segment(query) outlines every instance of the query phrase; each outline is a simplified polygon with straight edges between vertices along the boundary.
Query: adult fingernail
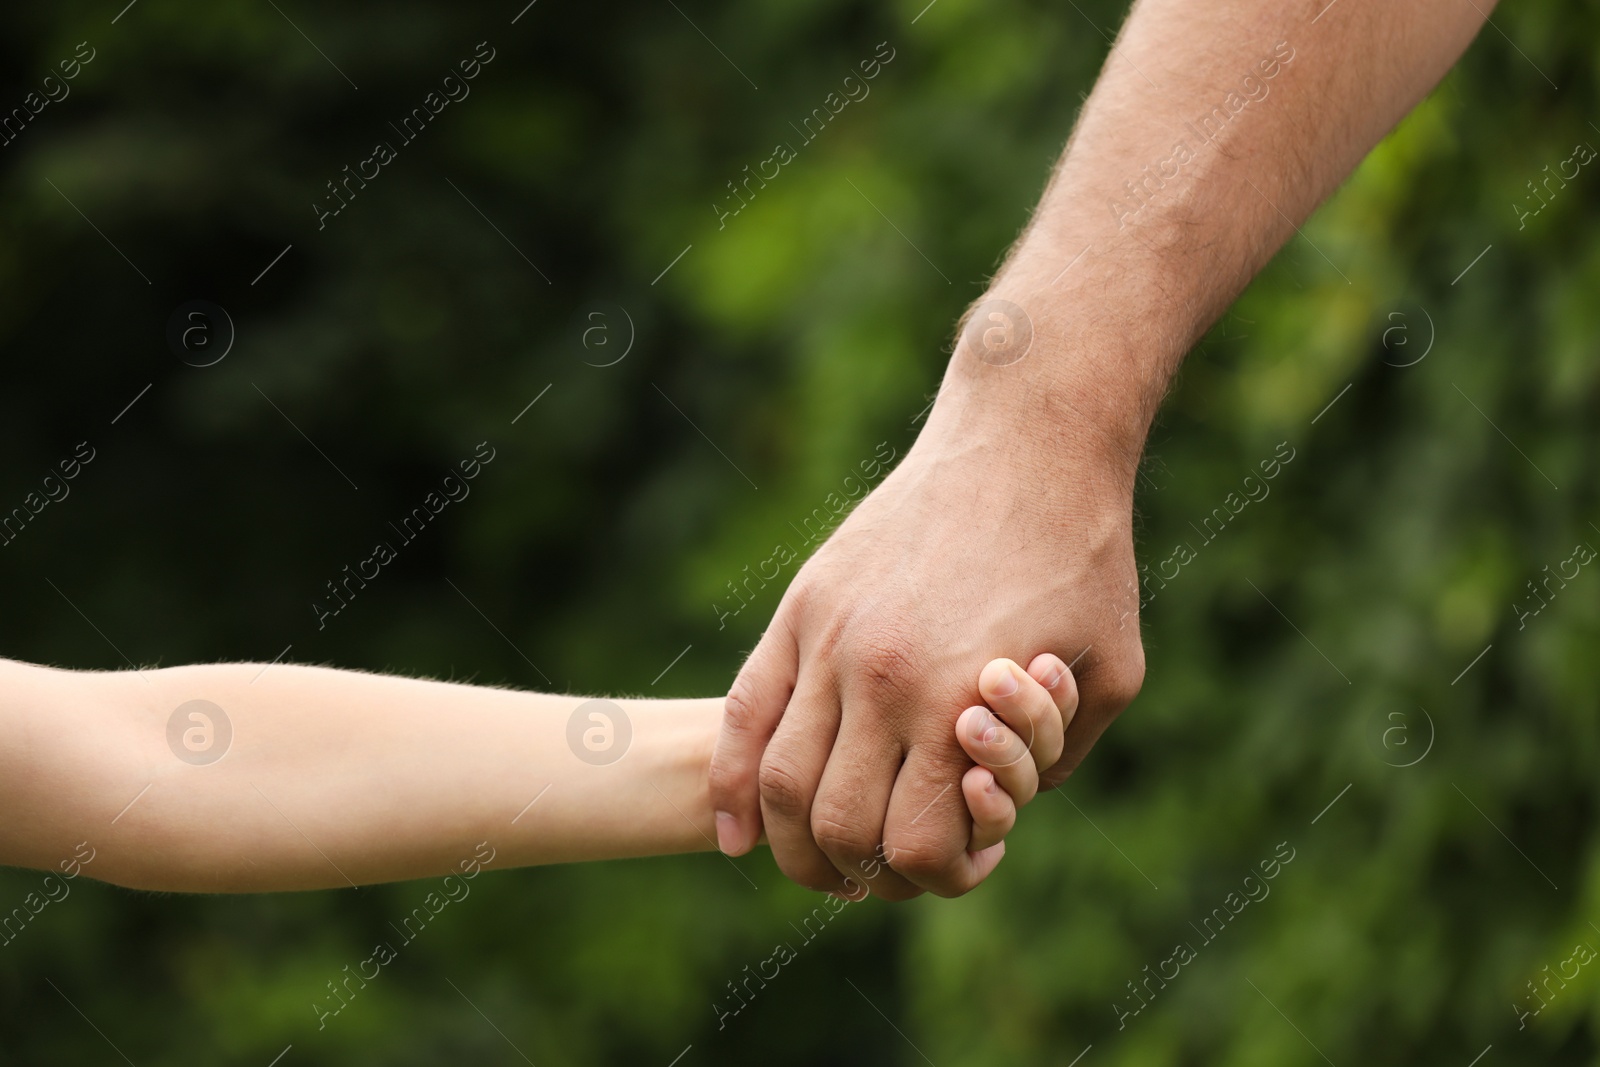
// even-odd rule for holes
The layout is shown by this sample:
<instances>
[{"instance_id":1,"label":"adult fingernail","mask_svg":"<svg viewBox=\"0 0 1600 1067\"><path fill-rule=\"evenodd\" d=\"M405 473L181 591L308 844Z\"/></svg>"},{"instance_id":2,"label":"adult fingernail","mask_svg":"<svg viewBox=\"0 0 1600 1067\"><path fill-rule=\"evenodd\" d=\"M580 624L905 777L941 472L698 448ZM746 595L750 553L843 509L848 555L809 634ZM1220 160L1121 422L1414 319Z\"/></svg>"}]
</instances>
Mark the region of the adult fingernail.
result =
<instances>
[{"instance_id":1,"label":"adult fingernail","mask_svg":"<svg viewBox=\"0 0 1600 1067\"><path fill-rule=\"evenodd\" d=\"M738 853L742 844L742 838L737 819L730 813L719 811L715 813L715 822L719 848L724 854L733 855Z\"/></svg>"}]
</instances>

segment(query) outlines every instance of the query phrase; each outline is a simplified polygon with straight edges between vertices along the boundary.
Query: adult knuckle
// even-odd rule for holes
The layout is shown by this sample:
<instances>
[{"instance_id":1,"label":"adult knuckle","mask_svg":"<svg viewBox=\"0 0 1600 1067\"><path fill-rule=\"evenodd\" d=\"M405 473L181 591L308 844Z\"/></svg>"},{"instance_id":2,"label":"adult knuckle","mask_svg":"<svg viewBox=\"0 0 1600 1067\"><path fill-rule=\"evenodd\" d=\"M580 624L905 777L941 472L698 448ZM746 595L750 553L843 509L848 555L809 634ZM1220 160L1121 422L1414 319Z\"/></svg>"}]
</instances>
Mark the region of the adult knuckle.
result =
<instances>
[{"instance_id":1,"label":"adult knuckle","mask_svg":"<svg viewBox=\"0 0 1600 1067\"><path fill-rule=\"evenodd\" d=\"M744 792L754 776L749 768L736 762L723 751L717 750L713 754L708 773L708 785L713 797L726 798Z\"/></svg>"},{"instance_id":2,"label":"adult knuckle","mask_svg":"<svg viewBox=\"0 0 1600 1067\"><path fill-rule=\"evenodd\" d=\"M1118 713L1132 703L1142 688L1146 672L1146 661L1142 646L1135 644L1124 653L1108 664L1100 687L1102 700Z\"/></svg>"},{"instance_id":3,"label":"adult knuckle","mask_svg":"<svg viewBox=\"0 0 1600 1067\"><path fill-rule=\"evenodd\" d=\"M869 690L888 695L904 694L923 674L921 661L923 655L917 643L903 627L884 625L861 637L857 657L857 668L860 680Z\"/></svg>"},{"instance_id":4,"label":"adult knuckle","mask_svg":"<svg viewBox=\"0 0 1600 1067\"><path fill-rule=\"evenodd\" d=\"M774 753L770 750L763 760L759 772L759 789L763 802L779 817L797 818L805 815L810 805L811 790L792 762L780 753Z\"/></svg>"},{"instance_id":5,"label":"adult knuckle","mask_svg":"<svg viewBox=\"0 0 1600 1067\"><path fill-rule=\"evenodd\" d=\"M759 708L756 697L756 688L747 671L740 671L724 701L723 716L725 727L734 734L748 734L755 729L759 716Z\"/></svg>"},{"instance_id":6,"label":"adult knuckle","mask_svg":"<svg viewBox=\"0 0 1600 1067\"><path fill-rule=\"evenodd\" d=\"M930 838L912 837L885 846L889 867L909 880L920 884L935 882L948 877L961 848L942 844Z\"/></svg>"},{"instance_id":7,"label":"adult knuckle","mask_svg":"<svg viewBox=\"0 0 1600 1067\"><path fill-rule=\"evenodd\" d=\"M803 612L817 602L822 593L822 585L818 578L816 569L809 560L801 568L784 593L781 602L785 610L793 612Z\"/></svg>"},{"instance_id":8,"label":"adult knuckle","mask_svg":"<svg viewBox=\"0 0 1600 1067\"><path fill-rule=\"evenodd\" d=\"M877 847L877 833L849 810L832 804L819 804L812 811L811 824L812 834L819 847L831 857L854 857L871 855Z\"/></svg>"}]
</instances>

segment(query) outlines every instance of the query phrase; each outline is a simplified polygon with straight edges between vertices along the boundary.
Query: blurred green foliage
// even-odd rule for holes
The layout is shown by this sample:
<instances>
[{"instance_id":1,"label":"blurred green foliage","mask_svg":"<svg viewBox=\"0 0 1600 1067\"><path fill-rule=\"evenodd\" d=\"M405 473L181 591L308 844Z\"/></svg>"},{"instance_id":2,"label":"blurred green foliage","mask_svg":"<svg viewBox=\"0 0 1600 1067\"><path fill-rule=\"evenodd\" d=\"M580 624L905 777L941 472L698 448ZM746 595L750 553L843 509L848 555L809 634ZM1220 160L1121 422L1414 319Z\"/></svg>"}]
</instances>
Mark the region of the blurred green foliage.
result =
<instances>
[{"instance_id":1,"label":"blurred green foliage","mask_svg":"<svg viewBox=\"0 0 1600 1067\"><path fill-rule=\"evenodd\" d=\"M98 457L0 556L5 655L86 668L275 656L535 687L673 695L722 692L778 599L776 586L720 630L712 604L884 440L903 453L942 371L951 325L1024 223L1125 10L1114 2L643 4L604 10L555 3L233 4L111 0L8 10L0 107L13 108L85 40L96 57L0 154L0 507L12 508L83 439ZM1600 945L1600 859L1595 846L1600 575L1586 571L1524 627L1512 605L1580 540L1600 546L1595 485L1600 271L1595 176L1588 168L1520 230L1527 183L1599 136L1600 6L1544 3L1503 8L1460 67L1289 245L1190 359L1152 439L1139 503L1141 560L1158 563L1285 440L1297 457L1149 606L1147 690L1070 784L1027 810L998 875L967 899L851 906L725 1028L711 1006L817 905L760 854L737 863L703 857L489 874L323 1031L311 1006L429 887L215 900L130 893L81 881L0 954L0 1062L137 1062L320 1063L659 1063L816 1063L1059 1064L1156 1064L1468 1063L1595 1063L1600 1007L1591 969L1519 1031L1515 1005L1583 939ZM403 558L321 631L310 602L481 440L499 457ZM483 40L496 59L323 230L312 206ZM724 227L714 205L883 41L895 52L876 80ZM1297 858L1137 1016L1128 982L1143 980L1282 841ZM215 367L184 366L164 340L172 310L197 297L228 309L238 341ZM614 367L580 341L595 301L625 307L637 338ZM3 871L0 907L26 896L38 874Z\"/></svg>"}]
</instances>

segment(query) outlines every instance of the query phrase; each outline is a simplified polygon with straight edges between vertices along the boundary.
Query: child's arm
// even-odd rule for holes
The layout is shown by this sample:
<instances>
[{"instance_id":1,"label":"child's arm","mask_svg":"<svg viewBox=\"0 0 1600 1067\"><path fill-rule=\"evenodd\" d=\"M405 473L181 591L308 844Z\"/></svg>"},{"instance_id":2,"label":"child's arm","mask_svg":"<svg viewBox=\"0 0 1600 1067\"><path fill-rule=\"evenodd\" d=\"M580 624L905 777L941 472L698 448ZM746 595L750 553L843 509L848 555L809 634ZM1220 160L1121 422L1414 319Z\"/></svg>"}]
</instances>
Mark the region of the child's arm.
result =
<instances>
[{"instance_id":1,"label":"child's arm","mask_svg":"<svg viewBox=\"0 0 1600 1067\"><path fill-rule=\"evenodd\" d=\"M91 876L121 885L158 890L224 892L321 888L455 874L487 842L499 867L712 849L707 772L721 700L615 700L632 723L626 756L605 766L584 762L568 747L568 720L586 700L309 667L232 664L114 673L80 673L0 661L0 863L53 869L83 841L95 850ZM233 735L223 758L205 766L184 761L168 745L168 723L179 706L199 698L223 708ZM204 744L204 722L181 716L180 728L200 730L190 743ZM222 725L215 723L212 744L221 747ZM604 730L598 719L581 728Z\"/></svg>"},{"instance_id":2,"label":"child's arm","mask_svg":"<svg viewBox=\"0 0 1600 1067\"><path fill-rule=\"evenodd\" d=\"M248 892L339 887L459 873L475 865L506 867L714 849L707 771L721 712L721 699L598 701L310 667L229 664L114 673L71 672L0 661L0 863L50 869L91 854L91 877L134 888L190 892ZM1017 803L1026 803L1036 787L1035 761L1053 761L1077 698L1069 675L1056 657L1040 657L1026 674L1007 660L989 664L978 687L1000 720L962 741L978 764L963 783L973 817L973 862L984 877L999 862ZM996 684L1013 672L1022 688L1000 693ZM1052 692L1034 680L1067 679Z\"/></svg>"}]
</instances>

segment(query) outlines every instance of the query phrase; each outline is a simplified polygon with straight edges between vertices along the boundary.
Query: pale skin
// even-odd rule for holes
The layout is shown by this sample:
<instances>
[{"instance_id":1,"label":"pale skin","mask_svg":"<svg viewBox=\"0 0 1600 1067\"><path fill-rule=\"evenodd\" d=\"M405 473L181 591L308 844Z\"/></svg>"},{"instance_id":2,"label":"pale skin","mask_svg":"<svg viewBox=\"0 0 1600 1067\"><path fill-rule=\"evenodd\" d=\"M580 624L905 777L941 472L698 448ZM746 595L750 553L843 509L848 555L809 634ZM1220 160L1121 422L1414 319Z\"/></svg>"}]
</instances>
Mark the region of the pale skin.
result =
<instances>
[{"instance_id":1,"label":"pale skin","mask_svg":"<svg viewBox=\"0 0 1600 1067\"><path fill-rule=\"evenodd\" d=\"M968 819L956 789L967 760L949 730L955 711L973 702L975 672L998 649L1053 653L1072 665L1082 687L1082 712L1044 783L1062 782L1141 687L1145 666L1138 623L1140 588L1131 535L1136 467L1156 409L1184 355L1307 216L1456 62L1494 5L1488 0L1213 0L1139 0L1118 38L1031 223L978 304L981 328L962 333L924 431L904 460L801 569L729 694L710 775L722 850L741 855L764 833L784 874L805 886L831 891L875 853L895 858L869 882L871 892L891 899L968 892L982 877L968 860ZM1020 361L981 358L992 300L1009 301L1032 323L1033 343ZM1220 104L1224 120L1200 136L1191 127ZM1262 97L1233 110L1228 93ZM1169 163L1180 140L1193 158Z\"/></svg>"},{"instance_id":2,"label":"pale skin","mask_svg":"<svg viewBox=\"0 0 1600 1067\"><path fill-rule=\"evenodd\" d=\"M66 671L0 660L0 864L54 871L78 859L84 876L144 890L216 893L326 889L459 874L468 861L500 868L713 850L714 828L707 778L722 700L616 700L632 725L632 739L621 758L605 766L584 762L569 748L568 721L586 699L295 665L224 664L106 673ZM968 806L972 869L981 879L1000 862L1017 809L1037 791L1039 763L1057 756L1078 700L1074 680L1057 658L1044 655L1024 669L1006 659L986 665L978 689L993 696L963 713L960 746L971 755L959 792ZM222 707L233 732L220 760L198 765L175 755L167 730L174 711L197 699ZM194 740L205 752L218 738L214 721ZM866 893L860 884L840 889L857 900ZM202 728L184 714L181 726Z\"/></svg>"}]
</instances>

